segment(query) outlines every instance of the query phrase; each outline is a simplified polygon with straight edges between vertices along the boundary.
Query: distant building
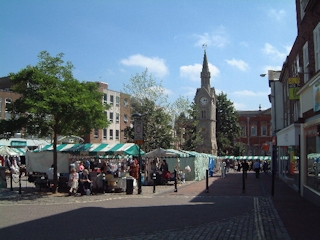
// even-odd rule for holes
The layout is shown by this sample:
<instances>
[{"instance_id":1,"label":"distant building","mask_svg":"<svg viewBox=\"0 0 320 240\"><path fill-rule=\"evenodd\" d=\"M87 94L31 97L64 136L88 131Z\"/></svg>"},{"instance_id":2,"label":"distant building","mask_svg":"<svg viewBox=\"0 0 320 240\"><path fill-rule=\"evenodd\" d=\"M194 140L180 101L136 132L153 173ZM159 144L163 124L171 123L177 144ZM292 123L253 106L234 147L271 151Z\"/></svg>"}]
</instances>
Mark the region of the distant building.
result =
<instances>
[{"instance_id":1,"label":"distant building","mask_svg":"<svg viewBox=\"0 0 320 240\"><path fill-rule=\"evenodd\" d=\"M108 89L108 83L97 82L99 91L103 93L103 98L101 99L101 103L106 103L110 105L110 109L106 110L105 113L110 123L109 127L105 129L93 129L90 134L83 136L82 137L85 143L106 143L110 144L115 143L123 143L127 142L124 135L124 129L131 125L131 110L130 95L125 94ZM21 96L11 90L12 84L9 77L2 77L0 80L0 119L9 119L11 116L10 112L6 110L9 105ZM71 137L63 138L63 135L60 139L65 139L61 142L68 140L68 143L73 143L79 141ZM22 130L19 135L24 138L26 138L29 136L25 136ZM74 142L70 141L75 140Z\"/></svg>"},{"instance_id":2,"label":"distant building","mask_svg":"<svg viewBox=\"0 0 320 240\"><path fill-rule=\"evenodd\" d=\"M271 113L271 112L270 108L266 110L260 110L262 109L251 111L237 111L238 117L238 121L241 127L241 133L240 138L236 141L242 143L246 146L246 151L245 155L252 156L267 156L271 155L271 149L270 147L272 139Z\"/></svg>"}]
</instances>

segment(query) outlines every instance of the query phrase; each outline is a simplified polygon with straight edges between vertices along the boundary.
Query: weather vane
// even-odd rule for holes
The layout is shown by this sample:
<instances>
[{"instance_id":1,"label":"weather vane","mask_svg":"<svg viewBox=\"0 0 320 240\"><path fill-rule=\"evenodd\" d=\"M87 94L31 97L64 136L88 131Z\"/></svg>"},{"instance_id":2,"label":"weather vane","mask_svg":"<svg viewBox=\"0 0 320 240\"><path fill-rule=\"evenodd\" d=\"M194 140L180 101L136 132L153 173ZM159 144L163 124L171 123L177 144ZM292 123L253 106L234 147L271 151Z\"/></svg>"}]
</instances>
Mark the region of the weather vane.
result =
<instances>
[{"instance_id":1,"label":"weather vane","mask_svg":"<svg viewBox=\"0 0 320 240\"><path fill-rule=\"evenodd\" d=\"M207 44L205 42L202 46L205 51L207 47Z\"/></svg>"}]
</instances>

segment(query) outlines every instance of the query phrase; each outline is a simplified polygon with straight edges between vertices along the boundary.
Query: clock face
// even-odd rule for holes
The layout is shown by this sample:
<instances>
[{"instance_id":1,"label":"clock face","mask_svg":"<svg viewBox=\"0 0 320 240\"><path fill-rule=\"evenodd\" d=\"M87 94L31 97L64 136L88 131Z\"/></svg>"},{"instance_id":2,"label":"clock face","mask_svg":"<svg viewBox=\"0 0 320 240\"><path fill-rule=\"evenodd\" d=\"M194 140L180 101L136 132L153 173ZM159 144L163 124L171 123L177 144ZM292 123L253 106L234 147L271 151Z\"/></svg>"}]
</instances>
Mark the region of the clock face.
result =
<instances>
[{"instance_id":1,"label":"clock face","mask_svg":"<svg viewBox=\"0 0 320 240\"><path fill-rule=\"evenodd\" d=\"M200 98L200 102L202 105L206 105L208 103L208 99L206 97L202 97Z\"/></svg>"}]
</instances>

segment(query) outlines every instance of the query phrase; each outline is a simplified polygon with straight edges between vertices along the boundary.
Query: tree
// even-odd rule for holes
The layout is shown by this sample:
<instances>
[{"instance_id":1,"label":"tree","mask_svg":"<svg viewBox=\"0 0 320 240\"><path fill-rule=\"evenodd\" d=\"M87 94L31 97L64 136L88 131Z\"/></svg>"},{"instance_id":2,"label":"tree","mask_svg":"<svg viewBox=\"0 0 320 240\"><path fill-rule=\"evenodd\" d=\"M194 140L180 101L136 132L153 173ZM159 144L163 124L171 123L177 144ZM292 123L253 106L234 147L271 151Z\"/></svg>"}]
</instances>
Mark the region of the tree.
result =
<instances>
[{"instance_id":1,"label":"tree","mask_svg":"<svg viewBox=\"0 0 320 240\"><path fill-rule=\"evenodd\" d=\"M218 155L221 156L229 154L230 155L236 155L237 151L239 151L238 147L240 147L235 143L235 139L239 137L241 132L241 128L238 121L238 116L236 112L232 102L227 99L227 94L221 93L217 95L216 118L216 127L218 151Z\"/></svg>"},{"instance_id":2,"label":"tree","mask_svg":"<svg viewBox=\"0 0 320 240\"><path fill-rule=\"evenodd\" d=\"M137 74L131 78L129 84L124 84L123 91L131 96L131 101L132 113L140 113L143 119L144 141L143 145L141 146L143 150L147 152L159 147L165 148L169 148L173 140L172 131L172 118L167 101L168 96L165 94L165 90L159 82L158 84L151 74L149 74L147 68L142 74ZM130 133L129 129L125 130L129 135Z\"/></svg>"},{"instance_id":3,"label":"tree","mask_svg":"<svg viewBox=\"0 0 320 240\"><path fill-rule=\"evenodd\" d=\"M73 65L69 62L64 64L62 52L53 58L48 52L44 51L38 55L39 61L36 66L28 66L17 73L11 73L10 78L14 82L13 91L22 95L14 103L13 118L20 129L24 129L27 134L35 134L41 136L46 136L51 135L53 140L54 176L54 192L57 192L57 152L56 148L58 135L82 135L90 133L92 129L108 127L109 122L104 112L108 106L102 104L102 99L103 95L98 90L97 84L92 82L80 82L74 78L72 73Z\"/></svg>"},{"instance_id":4,"label":"tree","mask_svg":"<svg viewBox=\"0 0 320 240\"><path fill-rule=\"evenodd\" d=\"M159 147L164 148L170 148L173 141L172 129L171 120L170 114L166 112L166 109L156 106L154 102L148 99L145 99L142 105L136 105L135 108L136 112L143 113L142 120L143 118L143 124L144 142L142 145L142 149L147 152L151 151Z\"/></svg>"},{"instance_id":5,"label":"tree","mask_svg":"<svg viewBox=\"0 0 320 240\"><path fill-rule=\"evenodd\" d=\"M197 126L198 122L196 118L197 114L197 107L195 103L193 101L188 107L187 111L185 112L181 112L180 115L176 118L175 123L175 129L177 137L177 142L181 143L180 144L180 148L184 150L191 151L195 151L197 145L201 144L203 140L202 139L200 133L200 131L197 131Z\"/></svg>"}]
</instances>

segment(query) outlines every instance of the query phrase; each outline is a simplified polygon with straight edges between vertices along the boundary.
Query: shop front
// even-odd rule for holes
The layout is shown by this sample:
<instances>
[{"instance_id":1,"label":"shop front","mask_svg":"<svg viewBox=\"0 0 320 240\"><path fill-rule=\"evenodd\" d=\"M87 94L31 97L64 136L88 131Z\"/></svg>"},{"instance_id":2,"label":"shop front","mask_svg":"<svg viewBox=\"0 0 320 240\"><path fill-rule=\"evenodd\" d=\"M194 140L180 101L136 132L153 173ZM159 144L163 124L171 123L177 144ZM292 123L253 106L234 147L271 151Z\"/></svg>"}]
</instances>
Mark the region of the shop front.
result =
<instances>
[{"instance_id":1,"label":"shop front","mask_svg":"<svg viewBox=\"0 0 320 240\"><path fill-rule=\"evenodd\" d=\"M294 186L294 188L299 189L300 169L300 134L301 124L293 124L283 129L277 133L278 159L277 157L278 163L277 162L278 173L279 177L285 182Z\"/></svg>"}]
</instances>

